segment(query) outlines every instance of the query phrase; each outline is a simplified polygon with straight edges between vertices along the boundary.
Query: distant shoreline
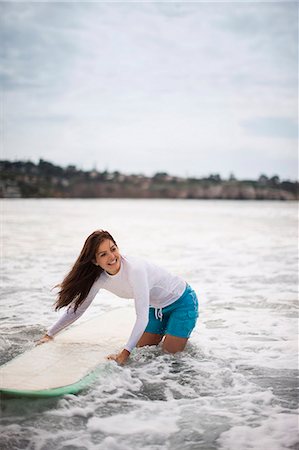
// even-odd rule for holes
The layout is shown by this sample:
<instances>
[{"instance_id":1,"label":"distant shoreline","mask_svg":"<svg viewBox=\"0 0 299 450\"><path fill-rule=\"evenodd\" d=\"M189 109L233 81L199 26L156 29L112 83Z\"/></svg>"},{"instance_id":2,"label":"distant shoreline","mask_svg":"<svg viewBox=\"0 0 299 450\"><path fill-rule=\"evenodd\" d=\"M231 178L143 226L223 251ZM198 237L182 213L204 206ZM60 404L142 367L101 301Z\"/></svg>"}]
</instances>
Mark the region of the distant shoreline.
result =
<instances>
[{"instance_id":1,"label":"distant shoreline","mask_svg":"<svg viewBox=\"0 0 299 450\"><path fill-rule=\"evenodd\" d=\"M256 180L237 180L233 175L227 180L223 180L217 173L205 178L184 178L170 175L164 172L156 173L152 178L141 174L124 175L117 171L111 172L105 171L100 173L96 170L86 171L79 170L74 166L61 167L41 159L38 164L27 161L16 161L0 160L1 171L0 184L0 198L49 198L90 199L94 198L137 199L170 199L233 200L278 200L283 201L299 199L299 183L287 180L281 181L278 176L269 177L262 175Z\"/></svg>"}]
</instances>

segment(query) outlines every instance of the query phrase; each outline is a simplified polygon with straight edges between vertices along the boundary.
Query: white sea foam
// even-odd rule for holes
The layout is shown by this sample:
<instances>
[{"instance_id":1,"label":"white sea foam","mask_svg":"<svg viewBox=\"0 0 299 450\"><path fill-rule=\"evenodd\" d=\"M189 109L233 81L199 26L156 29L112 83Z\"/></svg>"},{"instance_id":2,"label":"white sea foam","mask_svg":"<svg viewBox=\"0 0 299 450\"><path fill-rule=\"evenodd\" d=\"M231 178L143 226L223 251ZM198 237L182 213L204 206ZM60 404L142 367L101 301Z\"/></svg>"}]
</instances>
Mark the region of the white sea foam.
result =
<instances>
[{"instance_id":1,"label":"white sea foam","mask_svg":"<svg viewBox=\"0 0 299 450\"><path fill-rule=\"evenodd\" d=\"M286 414L280 413L267 418L259 424L254 424L251 426L239 426L233 427L229 430L221 434L219 441L221 450L238 450L242 447L242 450L259 450L263 449L280 450L284 450L289 449L298 443L298 415L292 414Z\"/></svg>"},{"instance_id":2,"label":"white sea foam","mask_svg":"<svg viewBox=\"0 0 299 450\"><path fill-rule=\"evenodd\" d=\"M169 410L163 411L159 406L154 403L149 403L141 405L143 407L124 414L116 414L110 417L100 418L94 417L89 420L87 426L90 431L93 432L101 431L109 435L126 435L139 434L143 436L147 434L164 435L168 436L179 429L176 424L177 416L173 410L173 405L169 404Z\"/></svg>"},{"instance_id":3,"label":"white sea foam","mask_svg":"<svg viewBox=\"0 0 299 450\"><path fill-rule=\"evenodd\" d=\"M131 447L130 447L126 445L122 442L117 442L117 440L111 436L107 436L109 437L104 438L100 445L96 448L98 448L98 450L132 450Z\"/></svg>"}]
</instances>

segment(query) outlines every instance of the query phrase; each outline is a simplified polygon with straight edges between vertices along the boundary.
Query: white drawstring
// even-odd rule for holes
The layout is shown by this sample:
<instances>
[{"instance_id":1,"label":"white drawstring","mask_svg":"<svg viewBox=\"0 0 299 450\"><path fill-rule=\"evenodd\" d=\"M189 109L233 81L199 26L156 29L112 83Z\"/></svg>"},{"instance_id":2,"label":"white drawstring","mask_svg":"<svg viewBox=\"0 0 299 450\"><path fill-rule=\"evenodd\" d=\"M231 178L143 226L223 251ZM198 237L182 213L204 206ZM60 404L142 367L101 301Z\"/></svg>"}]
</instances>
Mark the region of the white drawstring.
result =
<instances>
[{"instance_id":1,"label":"white drawstring","mask_svg":"<svg viewBox=\"0 0 299 450\"><path fill-rule=\"evenodd\" d=\"M155 308L155 317L158 321L158 318L161 322L163 317L162 309L163 308Z\"/></svg>"}]
</instances>

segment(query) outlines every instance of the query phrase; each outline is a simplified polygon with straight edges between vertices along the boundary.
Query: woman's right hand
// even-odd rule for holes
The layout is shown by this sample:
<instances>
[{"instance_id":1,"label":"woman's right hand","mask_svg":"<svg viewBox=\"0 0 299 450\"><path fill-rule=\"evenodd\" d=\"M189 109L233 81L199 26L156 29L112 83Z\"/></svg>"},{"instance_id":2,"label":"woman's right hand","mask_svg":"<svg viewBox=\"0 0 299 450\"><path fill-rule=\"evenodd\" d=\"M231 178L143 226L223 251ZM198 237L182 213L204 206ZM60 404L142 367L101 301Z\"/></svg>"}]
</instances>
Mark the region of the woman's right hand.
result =
<instances>
[{"instance_id":1,"label":"woman's right hand","mask_svg":"<svg viewBox=\"0 0 299 450\"><path fill-rule=\"evenodd\" d=\"M36 345L38 345L43 344L52 340L53 340L53 337L50 336L46 334L38 341L37 341Z\"/></svg>"}]
</instances>

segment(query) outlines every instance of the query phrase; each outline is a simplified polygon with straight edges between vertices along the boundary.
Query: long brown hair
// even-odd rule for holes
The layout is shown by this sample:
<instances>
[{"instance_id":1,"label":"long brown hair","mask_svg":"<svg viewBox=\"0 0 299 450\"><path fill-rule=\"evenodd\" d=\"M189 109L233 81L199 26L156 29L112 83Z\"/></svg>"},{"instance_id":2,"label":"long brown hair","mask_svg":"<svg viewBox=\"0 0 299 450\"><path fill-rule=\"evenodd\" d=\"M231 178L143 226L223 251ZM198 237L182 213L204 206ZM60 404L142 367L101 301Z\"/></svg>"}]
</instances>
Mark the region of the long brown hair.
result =
<instances>
[{"instance_id":1,"label":"long brown hair","mask_svg":"<svg viewBox=\"0 0 299 450\"><path fill-rule=\"evenodd\" d=\"M70 271L59 286L60 290L55 305L55 310L57 310L68 305L74 301L74 311L76 311L79 306L86 298L93 284L103 271L103 269L95 264L95 254L98 247L104 240L109 239L116 245L117 245L114 239L108 231L100 230L96 230L87 238L78 258Z\"/></svg>"}]
</instances>

